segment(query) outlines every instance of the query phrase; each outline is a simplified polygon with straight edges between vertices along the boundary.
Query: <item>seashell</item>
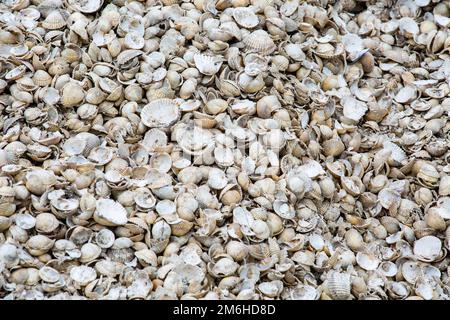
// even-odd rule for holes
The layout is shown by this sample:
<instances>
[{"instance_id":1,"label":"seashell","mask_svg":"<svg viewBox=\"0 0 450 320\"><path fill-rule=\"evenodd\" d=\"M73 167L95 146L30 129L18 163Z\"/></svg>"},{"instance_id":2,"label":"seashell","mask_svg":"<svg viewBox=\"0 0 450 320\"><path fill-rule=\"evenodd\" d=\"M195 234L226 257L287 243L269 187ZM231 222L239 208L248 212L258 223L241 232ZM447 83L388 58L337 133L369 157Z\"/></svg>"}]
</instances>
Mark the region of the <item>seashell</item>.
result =
<instances>
[{"instance_id":1,"label":"seashell","mask_svg":"<svg viewBox=\"0 0 450 320\"><path fill-rule=\"evenodd\" d=\"M55 10L51 12L50 12L42 23L42 27L46 29L53 30L55 30L63 28L67 24L63 16L59 10Z\"/></svg>"},{"instance_id":2,"label":"seashell","mask_svg":"<svg viewBox=\"0 0 450 320\"><path fill-rule=\"evenodd\" d=\"M151 102L144 107L141 112L142 121L147 127L154 128L168 127L172 125L179 119L180 115L179 107L173 100L167 99L159 99Z\"/></svg>"},{"instance_id":3,"label":"seashell","mask_svg":"<svg viewBox=\"0 0 450 320\"><path fill-rule=\"evenodd\" d=\"M70 0L69 2L68 0L69 5L71 6L77 11L84 13L89 14L93 13L97 11L101 8L103 4L103 0L92 0L79 2L74 0Z\"/></svg>"},{"instance_id":4,"label":"seashell","mask_svg":"<svg viewBox=\"0 0 450 320\"><path fill-rule=\"evenodd\" d=\"M351 286L350 275L348 274L336 272L331 272L327 278L327 288L330 294L330 297L334 300L347 300L351 295Z\"/></svg>"},{"instance_id":5,"label":"seashell","mask_svg":"<svg viewBox=\"0 0 450 320\"><path fill-rule=\"evenodd\" d=\"M431 236L425 236L415 241L413 251L415 255L419 260L424 261L430 262L435 260L441 253L442 245L441 241L437 237Z\"/></svg>"},{"instance_id":6,"label":"seashell","mask_svg":"<svg viewBox=\"0 0 450 320\"><path fill-rule=\"evenodd\" d=\"M272 53L276 48L274 43L270 36L266 31L262 30L256 30L243 38L243 42L247 50L251 52L255 52L263 55L267 55Z\"/></svg>"},{"instance_id":7,"label":"seashell","mask_svg":"<svg viewBox=\"0 0 450 320\"><path fill-rule=\"evenodd\" d=\"M370 253L358 252L356 255L356 261L359 266L365 270L369 271L377 269L380 263L380 260L374 255Z\"/></svg>"},{"instance_id":8,"label":"seashell","mask_svg":"<svg viewBox=\"0 0 450 320\"><path fill-rule=\"evenodd\" d=\"M68 82L62 89L61 98L61 104L65 107L72 107L76 105L81 103L84 99L85 95L83 88L79 85L75 83L72 82Z\"/></svg>"},{"instance_id":9,"label":"seashell","mask_svg":"<svg viewBox=\"0 0 450 320\"><path fill-rule=\"evenodd\" d=\"M233 9L232 14L232 15L235 20L237 24L245 28L250 29L255 27L259 24L259 20L258 16L254 13L252 9L248 7L238 7Z\"/></svg>"},{"instance_id":10,"label":"seashell","mask_svg":"<svg viewBox=\"0 0 450 320\"><path fill-rule=\"evenodd\" d=\"M101 199L96 202L96 210L94 214L94 220L98 223L102 225L109 226L115 226L124 225L128 220L127 216L127 212L122 205L110 199Z\"/></svg>"},{"instance_id":11,"label":"seashell","mask_svg":"<svg viewBox=\"0 0 450 320\"><path fill-rule=\"evenodd\" d=\"M219 57L215 56L210 56L203 54L198 53L194 55L194 60L195 66L202 74L207 75L213 75L219 72L220 69L222 65L222 61Z\"/></svg>"},{"instance_id":12,"label":"seashell","mask_svg":"<svg viewBox=\"0 0 450 320\"><path fill-rule=\"evenodd\" d=\"M83 266L75 266L70 269L70 278L76 283L80 286L85 286L89 283L95 280L97 276L97 274L94 268L82 265Z\"/></svg>"}]
</instances>

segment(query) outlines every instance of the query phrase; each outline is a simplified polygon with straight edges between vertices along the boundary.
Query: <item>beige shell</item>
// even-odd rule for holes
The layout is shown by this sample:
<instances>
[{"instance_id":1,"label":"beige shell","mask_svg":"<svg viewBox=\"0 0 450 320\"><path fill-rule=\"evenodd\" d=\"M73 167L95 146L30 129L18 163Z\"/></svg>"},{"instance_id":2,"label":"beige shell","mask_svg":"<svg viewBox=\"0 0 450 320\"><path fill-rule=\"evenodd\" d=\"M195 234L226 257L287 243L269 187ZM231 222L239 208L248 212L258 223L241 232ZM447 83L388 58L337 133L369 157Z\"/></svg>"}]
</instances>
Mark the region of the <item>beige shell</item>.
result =
<instances>
[{"instance_id":1,"label":"beige shell","mask_svg":"<svg viewBox=\"0 0 450 320\"><path fill-rule=\"evenodd\" d=\"M94 214L94 220L98 223L102 225L109 226L115 226L124 225L127 221L127 212L122 205L115 201L110 199L101 199L96 202L96 210Z\"/></svg>"},{"instance_id":2,"label":"beige shell","mask_svg":"<svg viewBox=\"0 0 450 320\"><path fill-rule=\"evenodd\" d=\"M60 11L56 10L53 11L49 13L49 14L42 23L42 26L47 29L52 30L60 29L65 26L66 26L66 22L63 16Z\"/></svg>"},{"instance_id":3,"label":"beige shell","mask_svg":"<svg viewBox=\"0 0 450 320\"><path fill-rule=\"evenodd\" d=\"M276 48L274 43L270 36L266 31L262 30L256 30L243 38L242 40L246 47L246 49L252 52L256 52L264 55L267 54L271 54Z\"/></svg>"},{"instance_id":4,"label":"beige shell","mask_svg":"<svg viewBox=\"0 0 450 320\"><path fill-rule=\"evenodd\" d=\"M440 253L441 255L442 244L441 240L434 236L426 236L419 239L414 242L414 247L413 251L415 255L419 260L426 261L432 261L439 257Z\"/></svg>"},{"instance_id":5,"label":"beige shell","mask_svg":"<svg viewBox=\"0 0 450 320\"><path fill-rule=\"evenodd\" d=\"M220 69L222 64L222 59L219 58L215 56L211 56L199 53L194 55L194 62L196 67L200 72L201 73L205 75L213 75L219 72Z\"/></svg>"},{"instance_id":6,"label":"beige shell","mask_svg":"<svg viewBox=\"0 0 450 320\"><path fill-rule=\"evenodd\" d=\"M144 107L141 112L141 117L142 121L147 127L154 128L161 128L168 127L172 125L179 119L180 115L180 111L178 106L173 100L169 99L159 99L151 102Z\"/></svg>"},{"instance_id":7,"label":"beige shell","mask_svg":"<svg viewBox=\"0 0 450 320\"><path fill-rule=\"evenodd\" d=\"M346 300L350 298L351 294L351 286L350 275L345 273L341 273L333 271L328 275L327 280L327 289L330 293L330 297L334 300Z\"/></svg>"},{"instance_id":8,"label":"beige shell","mask_svg":"<svg viewBox=\"0 0 450 320\"><path fill-rule=\"evenodd\" d=\"M238 24L243 27L249 29L253 28L257 26L259 22L259 19L257 15L253 12L252 8L248 7L237 7L239 8L235 8L232 12L233 17Z\"/></svg>"},{"instance_id":9,"label":"beige shell","mask_svg":"<svg viewBox=\"0 0 450 320\"><path fill-rule=\"evenodd\" d=\"M82 265L83 266L74 266L70 271L70 278L76 283L81 286L85 286L89 283L95 280L97 276L97 274L94 268Z\"/></svg>"},{"instance_id":10,"label":"beige shell","mask_svg":"<svg viewBox=\"0 0 450 320\"><path fill-rule=\"evenodd\" d=\"M85 97L85 93L82 87L79 85L75 83L71 82L69 82L62 88L61 97L61 102L64 107L72 107L79 104L83 101Z\"/></svg>"}]
</instances>

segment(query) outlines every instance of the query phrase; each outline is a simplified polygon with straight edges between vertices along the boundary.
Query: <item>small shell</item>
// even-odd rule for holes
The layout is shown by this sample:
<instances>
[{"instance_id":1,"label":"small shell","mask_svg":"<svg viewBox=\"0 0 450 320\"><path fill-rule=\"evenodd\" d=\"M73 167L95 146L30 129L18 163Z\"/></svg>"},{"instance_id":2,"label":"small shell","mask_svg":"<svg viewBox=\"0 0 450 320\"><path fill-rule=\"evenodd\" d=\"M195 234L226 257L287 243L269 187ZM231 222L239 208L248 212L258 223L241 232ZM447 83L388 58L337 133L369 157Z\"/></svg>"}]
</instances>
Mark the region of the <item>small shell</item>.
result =
<instances>
[{"instance_id":1,"label":"small shell","mask_svg":"<svg viewBox=\"0 0 450 320\"><path fill-rule=\"evenodd\" d=\"M126 224L127 220L127 212L121 204L110 199L101 199L96 202L96 210L94 214L94 220L98 223L107 226L117 226Z\"/></svg>"},{"instance_id":2,"label":"small shell","mask_svg":"<svg viewBox=\"0 0 450 320\"><path fill-rule=\"evenodd\" d=\"M148 104L142 109L141 113L141 117L142 121L147 127L154 128L160 128L169 127L175 123L179 119L180 115L180 111L178 106L173 100L169 99L157 99Z\"/></svg>"},{"instance_id":3,"label":"small shell","mask_svg":"<svg viewBox=\"0 0 450 320\"><path fill-rule=\"evenodd\" d=\"M202 74L207 75L213 75L219 72L220 69L222 64L222 60L219 58L215 56L210 56L203 54L198 53L194 55L194 62L196 67Z\"/></svg>"},{"instance_id":4,"label":"small shell","mask_svg":"<svg viewBox=\"0 0 450 320\"><path fill-rule=\"evenodd\" d=\"M258 25L259 21L258 17L250 7L239 7L234 9L232 13L233 17L238 24L243 27L246 28L250 29L255 27Z\"/></svg>"},{"instance_id":5,"label":"small shell","mask_svg":"<svg viewBox=\"0 0 450 320\"><path fill-rule=\"evenodd\" d=\"M256 30L243 38L243 42L245 45L247 50L251 52L256 52L263 55L268 55L275 51L276 47L273 41L270 36L266 31L262 30Z\"/></svg>"},{"instance_id":6,"label":"small shell","mask_svg":"<svg viewBox=\"0 0 450 320\"><path fill-rule=\"evenodd\" d=\"M95 269L87 266L81 265L83 266L77 266L73 267L70 271L70 278L74 281L79 285L81 286L85 286L89 283L95 280L97 276Z\"/></svg>"},{"instance_id":7,"label":"small shell","mask_svg":"<svg viewBox=\"0 0 450 320\"><path fill-rule=\"evenodd\" d=\"M43 22L42 21L42 26L47 29L51 30L55 30L60 29L65 26L66 26L66 22L62 15L60 11L56 10L53 11L52 10Z\"/></svg>"},{"instance_id":8,"label":"small shell","mask_svg":"<svg viewBox=\"0 0 450 320\"><path fill-rule=\"evenodd\" d=\"M424 261L430 262L434 260L440 256L442 247L442 243L437 237L431 236L425 236L415 241L413 251L416 256L419 260Z\"/></svg>"},{"instance_id":9,"label":"small shell","mask_svg":"<svg viewBox=\"0 0 450 320\"><path fill-rule=\"evenodd\" d=\"M376 256L370 253L358 252L356 256L356 261L359 266L365 270L370 271L377 269L378 265L379 265L380 261Z\"/></svg>"},{"instance_id":10,"label":"small shell","mask_svg":"<svg viewBox=\"0 0 450 320\"><path fill-rule=\"evenodd\" d=\"M347 300L351 295L350 291L351 289L350 275L345 273L341 273L332 271L327 278L327 288L329 292L331 297L335 300Z\"/></svg>"}]
</instances>

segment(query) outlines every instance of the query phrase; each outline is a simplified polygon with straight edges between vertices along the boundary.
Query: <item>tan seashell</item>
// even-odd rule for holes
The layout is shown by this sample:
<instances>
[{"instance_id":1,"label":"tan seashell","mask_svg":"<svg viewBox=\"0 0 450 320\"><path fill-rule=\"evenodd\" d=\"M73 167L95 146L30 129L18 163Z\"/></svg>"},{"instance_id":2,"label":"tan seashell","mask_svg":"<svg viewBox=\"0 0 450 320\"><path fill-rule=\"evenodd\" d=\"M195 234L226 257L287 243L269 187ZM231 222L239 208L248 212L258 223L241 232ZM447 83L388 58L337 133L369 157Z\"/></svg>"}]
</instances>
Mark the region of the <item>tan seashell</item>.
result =
<instances>
[{"instance_id":1,"label":"tan seashell","mask_svg":"<svg viewBox=\"0 0 450 320\"><path fill-rule=\"evenodd\" d=\"M49 14L42 23L42 25L45 29L54 30L60 29L65 26L66 26L66 22L60 11L56 10L53 11L49 13Z\"/></svg>"},{"instance_id":2,"label":"tan seashell","mask_svg":"<svg viewBox=\"0 0 450 320\"><path fill-rule=\"evenodd\" d=\"M243 38L243 42L249 51L256 52L262 54L271 54L276 48L274 43L269 34L263 30L256 30Z\"/></svg>"},{"instance_id":3,"label":"tan seashell","mask_svg":"<svg viewBox=\"0 0 450 320\"><path fill-rule=\"evenodd\" d=\"M151 128L154 127L166 127L170 126L177 121L180 115L179 107L173 100L167 99L159 99L153 101L142 109L141 114L142 120L145 125Z\"/></svg>"},{"instance_id":4,"label":"tan seashell","mask_svg":"<svg viewBox=\"0 0 450 320\"><path fill-rule=\"evenodd\" d=\"M336 272L332 271L327 278L327 289L330 293L330 297L334 300L345 300L349 299L351 295L350 290L351 292L351 286L350 275L348 274Z\"/></svg>"},{"instance_id":5,"label":"tan seashell","mask_svg":"<svg viewBox=\"0 0 450 320\"><path fill-rule=\"evenodd\" d=\"M123 206L116 202L112 200L108 199L101 199L96 202L96 210L94 214L94 220L98 223L107 226L113 226L124 225L127 221L127 213Z\"/></svg>"}]
</instances>

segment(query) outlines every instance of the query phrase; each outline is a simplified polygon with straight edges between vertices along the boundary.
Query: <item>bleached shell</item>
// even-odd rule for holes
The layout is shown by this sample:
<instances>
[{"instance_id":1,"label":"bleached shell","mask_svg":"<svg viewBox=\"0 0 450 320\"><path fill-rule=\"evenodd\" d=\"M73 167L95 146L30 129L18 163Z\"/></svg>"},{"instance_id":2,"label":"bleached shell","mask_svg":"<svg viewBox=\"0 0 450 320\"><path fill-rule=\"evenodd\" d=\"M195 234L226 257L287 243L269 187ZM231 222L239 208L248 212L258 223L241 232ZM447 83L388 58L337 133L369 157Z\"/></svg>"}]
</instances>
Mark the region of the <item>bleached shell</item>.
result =
<instances>
[{"instance_id":1,"label":"bleached shell","mask_svg":"<svg viewBox=\"0 0 450 320\"><path fill-rule=\"evenodd\" d=\"M223 62L222 59L216 56L212 56L204 54L198 53L194 55L194 60L195 66L202 74L212 76L210 75L214 75L219 72L220 69Z\"/></svg>"},{"instance_id":2,"label":"bleached shell","mask_svg":"<svg viewBox=\"0 0 450 320\"><path fill-rule=\"evenodd\" d=\"M72 137L67 140L66 141L63 146L63 149L65 153L69 156L78 155L83 153L83 152L86 147L86 141L76 137Z\"/></svg>"},{"instance_id":3,"label":"bleached shell","mask_svg":"<svg viewBox=\"0 0 450 320\"><path fill-rule=\"evenodd\" d=\"M99 199L96 203L96 210L94 214L94 220L98 223L107 226L117 226L126 224L128 219L127 216L127 212L120 203L114 201L110 199Z\"/></svg>"},{"instance_id":4,"label":"bleached shell","mask_svg":"<svg viewBox=\"0 0 450 320\"><path fill-rule=\"evenodd\" d=\"M252 52L256 52L261 54L266 55L270 54L275 51L276 47L274 42L266 31L262 30L257 30L244 37L242 41L245 45L247 50Z\"/></svg>"},{"instance_id":5,"label":"bleached shell","mask_svg":"<svg viewBox=\"0 0 450 320\"><path fill-rule=\"evenodd\" d=\"M209 171L208 177L208 181L207 182L210 187L214 189L219 190L223 189L228 183L228 180L226 176L225 172L217 168L211 168Z\"/></svg>"},{"instance_id":6,"label":"bleached shell","mask_svg":"<svg viewBox=\"0 0 450 320\"><path fill-rule=\"evenodd\" d=\"M42 26L47 29L52 30L60 29L66 25L66 21L60 12L61 11L55 10L51 12L50 13L42 23Z\"/></svg>"},{"instance_id":7,"label":"bleached shell","mask_svg":"<svg viewBox=\"0 0 450 320\"><path fill-rule=\"evenodd\" d=\"M399 165L403 163L407 158L406 154L398 145L394 143L389 141L385 141L383 144L383 148L392 152L390 156L395 163L395 164Z\"/></svg>"},{"instance_id":8,"label":"bleached shell","mask_svg":"<svg viewBox=\"0 0 450 320\"><path fill-rule=\"evenodd\" d=\"M285 201L281 200L275 200L273 204L273 208L276 214L280 216L281 218L286 219L291 219L295 217L295 211L293 207L289 205L290 204Z\"/></svg>"},{"instance_id":9,"label":"bleached shell","mask_svg":"<svg viewBox=\"0 0 450 320\"><path fill-rule=\"evenodd\" d=\"M167 153L156 153L151 156L150 161L150 165L153 169L154 168L163 173L166 173L171 169L172 165L172 160L169 154Z\"/></svg>"},{"instance_id":10,"label":"bleached shell","mask_svg":"<svg viewBox=\"0 0 450 320\"><path fill-rule=\"evenodd\" d=\"M341 40L346 52L349 54L349 58L353 61L357 60L358 58L364 54L363 49L364 51L364 46L363 41L358 35L351 33L347 33L347 34L343 36Z\"/></svg>"},{"instance_id":11,"label":"bleached shell","mask_svg":"<svg viewBox=\"0 0 450 320\"><path fill-rule=\"evenodd\" d=\"M387 277L392 277L396 275L398 270L396 264L390 261L384 261L382 262L381 262L378 268L378 269L381 273Z\"/></svg>"},{"instance_id":12,"label":"bleached shell","mask_svg":"<svg viewBox=\"0 0 450 320\"><path fill-rule=\"evenodd\" d=\"M441 254L442 244L441 240L434 236L425 236L415 241L414 244L413 251L415 255L419 260L428 261L432 261L436 259Z\"/></svg>"},{"instance_id":13,"label":"bleached shell","mask_svg":"<svg viewBox=\"0 0 450 320\"><path fill-rule=\"evenodd\" d=\"M358 252L356 255L356 261L359 266L365 270L370 271L376 270L380 262L380 261L374 254L370 253Z\"/></svg>"},{"instance_id":14,"label":"bleached shell","mask_svg":"<svg viewBox=\"0 0 450 320\"><path fill-rule=\"evenodd\" d=\"M319 298L320 294L318 290L314 287L310 285L300 285L294 288L290 293L290 299L295 300L316 300Z\"/></svg>"},{"instance_id":15,"label":"bleached shell","mask_svg":"<svg viewBox=\"0 0 450 320\"><path fill-rule=\"evenodd\" d=\"M305 173L308 177L313 179L316 178L321 175L324 175L326 172L318 162L314 160L309 160L306 163L298 167L298 171L299 170Z\"/></svg>"},{"instance_id":16,"label":"bleached shell","mask_svg":"<svg viewBox=\"0 0 450 320\"><path fill-rule=\"evenodd\" d=\"M258 17L250 7L239 7L234 9L232 13L233 17L238 24L243 27L249 29L253 28L257 26L259 22L259 18Z\"/></svg>"},{"instance_id":17,"label":"bleached shell","mask_svg":"<svg viewBox=\"0 0 450 320\"><path fill-rule=\"evenodd\" d=\"M142 121L147 127L152 128L162 128L169 127L175 123L179 119L180 115L180 111L178 106L173 100L169 99L158 99L151 102L144 107L141 112L141 117Z\"/></svg>"},{"instance_id":18,"label":"bleached shell","mask_svg":"<svg viewBox=\"0 0 450 320\"><path fill-rule=\"evenodd\" d=\"M378 197L379 202L383 208L388 209L392 206L394 205L398 205L399 202L401 198L400 193L394 190L388 188L384 188L379 192Z\"/></svg>"},{"instance_id":19,"label":"bleached shell","mask_svg":"<svg viewBox=\"0 0 450 320\"><path fill-rule=\"evenodd\" d=\"M396 101L400 103L409 103L415 100L417 96L417 90L415 87L408 85L399 90L394 98L395 100Z\"/></svg>"},{"instance_id":20,"label":"bleached shell","mask_svg":"<svg viewBox=\"0 0 450 320\"><path fill-rule=\"evenodd\" d=\"M419 27L416 21L413 19L409 17L404 17L399 20L399 28L400 32L412 35L413 36L419 33Z\"/></svg>"},{"instance_id":21,"label":"bleached shell","mask_svg":"<svg viewBox=\"0 0 450 320\"><path fill-rule=\"evenodd\" d=\"M76 9L76 10L86 14L93 13L99 10L103 4L103 0L69 0L68 3Z\"/></svg>"},{"instance_id":22,"label":"bleached shell","mask_svg":"<svg viewBox=\"0 0 450 320\"><path fill-rule=\"evenodd\" d=\"M329 292L331 297L335 300L346 300L350 297L351 293L350 294L351 286L350 275L345 273L341 273L332 271L327 278L328 283L327 288Z\"/></svg>"},{"instance_id":23,"label":"bleached shell","mask_svg":"<svg viewBox=\"0 0 450 320\"><path fill-rule=\"evenodd\" d=\"M60 279L61 275L57 270L53 268L48 266L43 266L39 271L39 275L42 280L48 283L54 283L58 281Z\"/></svg>"},{"instance_id":24,"label":"bleached shell","mask_svg":"<svg viewBox=\"0 0 450 320\"><path fill-rule=\"evenodd\" d=\"M115 236L113 232L110 230L105 228L105 229L100 230L95 236L95 243L101 248L105 249L109 248L113 245L115 240Z\"/></svg>"},{"instance_id":25,"label":"bleached shell","mask_svg":"<svg viewBox=\"0 0 450 320\"><path fill-rule=\"evenodd\" d=\"M263 282L258 285L258 289L261 293L270 298L274 298L281 294L281 293L283 289L283 282L279 280L272 280L274 281L267 282Z\"/></svg>"},{"instance_id":26,"label":"bleached shell","mask_svg":"<svg viewBox=\"0 0 450 320\"><path fill-rule=\"evenodd\" d=\"M409 260L409 261L404 262L401 267L401 272L404 279L409 283L414 285L415 283L422 273L421 268L418 262L416 261Z\"/></svg>"},{"instance_id":27,"label":"bleached shell","mask_svg":"<svg viewBox=\"0 0 450 320\"><path fill-rule=\"evenodd\" d=\"M345 117L353 121L358 122L365 114L368 110L368 108L366 104L356 99L351 96L346 96L342 98L341 102L343 106L343 113Z\"/></svg>"},{"instance_id":28,"label":"bleached shell","mask_svg":"<svg viewBox=\"0 0 450 320\"><path fill-rule=\"evenodd\" d=\"M220 166L229 167L227 166L232 166L234 162L234 158L233 154L232 149L225 147L216 147L214 150L214 156L216 163Z\"/></svg>"},{"instance_id":29,"label":"bleached shell","mask_svg":"<svg viewBox=\"0 0 450 320\"><path fill-rule=\"evenodd\" d=\"M28 213L24 213L22 214L16 214L14 217L15 224L19 226L21 228L25 230L28 230L32 228L36 225L36 218L31 215Z\"/></svg>"},{"instance_id":30,"label":"bleached shell","mask_svg":"<svg viewBox=\"0 0 450 320\"><path fill-rule=\"evenodd\" d=\"M99 147L93 148L89 154L88 159L89 160L93 161L95 164L100 166L105 165L111 161L114 155L114 152L112 148L100 146Z\"/></svg>"},{"instance_id":31,"label":"bleached shell","mask_svg":"<svg viewBox=\"0 0 450 320\"><path fill-rule=\"evenodd\" d=\"M89 283L95 280L97 276L97 274L94 268L83 265L79 266L74 266L70 271L70 278L74 281L81 286L85 286Z\"/></svg>"}]
</instances>

